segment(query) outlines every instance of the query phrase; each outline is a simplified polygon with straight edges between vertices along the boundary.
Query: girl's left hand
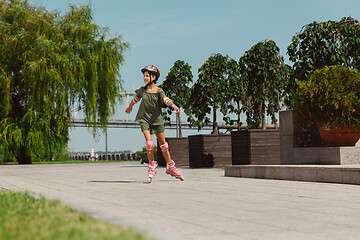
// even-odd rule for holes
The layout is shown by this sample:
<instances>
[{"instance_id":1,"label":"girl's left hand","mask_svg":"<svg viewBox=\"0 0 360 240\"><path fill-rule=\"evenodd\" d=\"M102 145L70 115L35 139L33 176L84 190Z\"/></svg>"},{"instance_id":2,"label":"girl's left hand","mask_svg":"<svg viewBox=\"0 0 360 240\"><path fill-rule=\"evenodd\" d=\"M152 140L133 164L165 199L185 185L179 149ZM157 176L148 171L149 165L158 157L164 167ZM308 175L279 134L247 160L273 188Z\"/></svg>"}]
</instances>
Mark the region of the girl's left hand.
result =
<instances>
[{"instance_id":1,"label":"girl's left hand","mask_svg":"<svg viewBox=\"0 0 360 240\"><path fill-rule=\"evenodd\" d=\"M180 113L180 109L174 104L173 106L172 104L172 108L176 111L176 114L179 114Z\"/></svg>"}]
</instances>

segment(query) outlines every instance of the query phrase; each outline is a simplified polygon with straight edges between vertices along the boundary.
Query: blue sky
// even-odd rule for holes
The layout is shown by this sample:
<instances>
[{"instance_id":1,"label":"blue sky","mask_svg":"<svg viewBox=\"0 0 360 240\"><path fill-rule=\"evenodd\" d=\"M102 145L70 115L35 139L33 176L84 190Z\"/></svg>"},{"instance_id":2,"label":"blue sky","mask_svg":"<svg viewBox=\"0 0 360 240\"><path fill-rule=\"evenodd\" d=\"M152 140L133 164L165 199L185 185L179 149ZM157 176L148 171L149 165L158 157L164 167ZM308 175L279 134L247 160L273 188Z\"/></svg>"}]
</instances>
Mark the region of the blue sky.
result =
<instances>
[{"instance_id":1,"label":"blue sky","mask_svg":"<svg viewBox=\"0 0 360 240\"><path fill-rule=\"evenodd\" d=\"M228 55L237 61L252 46L263 40L270 39L275 41L288 64L287 47L290 43L292 36L299 32L302 26L314 21L338 20L348 15L360 20L360 1L356 0L296 0L224 0L220 1L208 0L184 0L180 1L164 0L145 1L141 0L92 0L92 5L94 20L97 25L109 27L111 35L122 34L125 41L131 43L131 49L125 53L125 64L120 68L120 73L124 82L124 90L131 92L143 84L142 76L140 70L143 66L150 64L156 65L161 71L160 83L162 82L176 60L183 60L191 66L195 82L197 78L197 70L211 54L218 53ZM108 150L139 150L146 144L140 129L109 129L108 136ZM105 150L105 138L102 134L98 137L98 141L93 141L91 132L83 128L74 128L71 132L69 146L72 151L89 151L93 148L97 151ZM49 10L61 10L64 14L68 9L68 1L56 0L29 0L32 4L43 5ZM125 119L124 104L118 106L116 119ZM176 134L174 130L166 130L165 135L170 137ZM73 4L86 4L90 1L72 0ZM199 134L196 130L185 131L185 135ZM136 107L129 118L134 120L136 113ZM209 132L204 130L204 134Z\"/></svg>"}]
</instances>

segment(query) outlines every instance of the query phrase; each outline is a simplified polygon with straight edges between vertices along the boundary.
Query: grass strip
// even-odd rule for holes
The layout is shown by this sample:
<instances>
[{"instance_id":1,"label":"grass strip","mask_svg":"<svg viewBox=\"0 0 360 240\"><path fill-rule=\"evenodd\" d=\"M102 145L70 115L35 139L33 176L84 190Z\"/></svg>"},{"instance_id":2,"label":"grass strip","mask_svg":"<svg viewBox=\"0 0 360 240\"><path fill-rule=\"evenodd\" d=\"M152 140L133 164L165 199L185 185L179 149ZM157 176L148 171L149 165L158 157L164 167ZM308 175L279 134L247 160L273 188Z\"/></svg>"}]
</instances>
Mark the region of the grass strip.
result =
<instances>
[{"instance_id":1,"label":"grass strip","mask_svg":"<svg viewBox=\"0 0 360 240\"><path fill-rule=\"evenodd\" d=\"M131 228L125 228L107 223L107 222L95 219L84 214L62 205L59 201L47 200L44 198L37 199L31 196L27 193L14 192L3 190L0 191L0 239L5 240L10 240L14 239L21 240L31 240L35 239L39 240L46 239L57 240L64 239L69 240L76 239L97 240L101 239L112 240L143 240L150 239L146 235Z\"/></svg>"}]
</instances>

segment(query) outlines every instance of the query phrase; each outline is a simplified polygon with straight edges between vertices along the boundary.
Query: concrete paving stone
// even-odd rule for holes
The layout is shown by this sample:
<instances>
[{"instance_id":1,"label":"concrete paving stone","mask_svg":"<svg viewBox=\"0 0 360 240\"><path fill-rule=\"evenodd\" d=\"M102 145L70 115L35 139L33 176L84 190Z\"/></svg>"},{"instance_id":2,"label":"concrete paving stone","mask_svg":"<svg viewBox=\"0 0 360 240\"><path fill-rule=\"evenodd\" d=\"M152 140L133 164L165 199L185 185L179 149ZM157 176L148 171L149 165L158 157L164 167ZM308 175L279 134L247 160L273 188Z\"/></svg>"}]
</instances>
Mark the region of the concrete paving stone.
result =
<instances>
[{"instance_id":1,"label":"concrete paving stone","mask_svg":"<svg viewBox=\"0 0 360 240\"><path fill-rule=\"evenodd\" d=\"M266 179L268 176L267 172L267 168L263 166L259 166L258 168L257 166L255 173L256 171L256 178Z\"/></svg>"},{"instance_id":2,"label":"concrete paving stone","mask_svg":"<svg viewBox=\"0 0 360 240\"><path fill-rule=\"evenodd\" d=\"M360 226L358 221L358 217L360 213L359 211L354 211L350 212L349 210L339 211L328 211L329 207L318 207L320 206L306 209L307 213L305 214L299 213L298 212L297 217L305 220L309 218L312 218L314 222L324 223L330 226L331 225L341 226L344 227L349 228L353 227L356 228Z\"/></svg>"},{"instance_id":3,"label":"concrete paving stone","mask_svg":"<svg viewBox=\"0 0 360 240\"><path fill-rule=\"evenodd\" d=\"M290 228L294 226L304 229L304 226L309 226L308 230L313 229L328 229L325 231L329 231L329 229L334 229L334 227L341 228L356 228L360 227L358 220L358 216L354 215L350 216L344 216L337 214L325 214L318 212L306 210L300 211L302 210L291 210L293 211L275 212L277 213L269 212L266 213L274 216L274 219L280 219L279 222L280 222L284 219L288 219L284 222L286 226ZM291 219L296 219L295 221L305 222L305 225L293 225L290 223L294 220ZM270 224L279 224L275 220ZM253 221L258 221L257 219ZM311 221L308 220L311 219Z\"/></svg>"},{"instance_id":4,"label":"concrete paving stone","mask_svg":"<svg viewBox=\"0 0 360 240\"><path fill-rule=\"evenodd\" d=\"M352 240L359 239L359 235L358 231L353 228L348 228L340 226L336 227L337 226L329 226L328 228L327 226L327 231L314 231L313 229L315 235L322 237L322 239L339 240Z\"/></svg>"},{"instance_id":5,"label":"concrete paving stone","mask_svg":"<svg viewBox=\"0 0 360 240\"><path fill-rule=\"evenodd\" d=\"M343 179L347 179L347 183L355 183L358 181L360 182L360 178L357 179L358 176L356 172L360 173L360 164L352 164L351 166L341 165L266 165L253 165L239 166L241 165L233 166L226 166L225 174L231 170L231 168L241 168L242 177L247 177L263 179L285 179L299 181L313 181L329 183L337 183L344 184ZM245 173L249 170L249 174ZM237 177L241 177L239 174ZM230 177L236 177L235 175Z\"/></svg>"},{"instance_id":6,"label":"concrete paving stone","mask_svg":"<svg viewBox=\"0 0 360 240\"><path fill-rule=\"evenodd\" d=\"M158 226L160 226L162 230L163 229L170 228L183 236L191 236L197 234L201 235L202 234L210 234L214 235L219 236L219 230L215 229L210 226L206 226L202 225L195 221L188 221L190 220L183 221L180 219L170 219L165 222L164 221L158 222Z\"/></svg>"},{"instance_id":7,"label":"concrete paving stone","mask_svg":"<svg viewBox=\"0 0 360 240\"><path fill-rule=\"evenodd\" d=\"M257 232L245 232L240 235L245 236L244 240L248 238L250 239L259 240L310 240L325 240L321 237L310 233L306 233L294 231L275 231L263 232L259 232L255 231Z\"/></svg>"},{"instance_id":8,"label":"concrete paving stone","mask_svg":"<svg viewBox=\"0 0 360 240\"><path fill-rule=\"evenodd\" d=\"M304 233L309 234L315 237L315 239L319 238L326 239L338 239L336 240L345 239L358 239L358 234L354 233L353 230L356 226L351 227L347 226L341 225L341 218L337 221L332 222L326 221L313 221L309 222L308 219L294 218L286 218L286 221L283 221L287 228L290 228L287 230L292 232L297 231ZM277 222L275 217L274 221L277 225L282 223ZM326 231L322 230L326 228Z\"/></svg>"},{"instance_id":9,"label":"concrete paving stone","mask_svg":"<svg viewBox=\"0 0 360 240\"><path fill-rule=\"evenodd\" d=\"M267 178L272 178L272 176L276 176L275 180L276 179L281 180L290 180L294 179L295 171L295 169L290 167L286 167L283 169L278 168L274 168L270 167L271 168L267 168Z\"/></svg>"},{"instance_id":10,"label":"concrete paving stone","mask_svg":"<svg viewBox=\"0 0 360 240\"><path fill-rule=\"evenodd\" d=\"M257 219L262 219L266 218L267 219L271 218L271 216L265 216L261 213L253 210L245 205L240 205L240 204L236 206L228 206L230 207L220 206L216 207L217 211L212 210L214 209L209 209L209 211L213 212L213 216L216 218L220 217L224 217L232 219L234 222L241 221L249 221ZM254 207L253 209L259 209L255 207Z\"/></svg>"},{"instance_id":11,"label":"concrete paving stone","mask_svg":"<svg viewBox=\"0 0 360 240\"><path fill-rule=\"evenodd\" d=\"M334 183L342 183L342 177L343 175L341 171L334 169L328 169L324 170L320 168L320 169L317 170L317 179L315 179L319 182Z\"/></svg>"},{"instance_id":12,"label":"concrete paving stone","mask_svg":"<svg viewBox=\"0 0 360 240\"><path fill-rule=\"evenodd\" d=\"M236 175L236 173L232 174L233 175L229 175L225 174L228 176L234 176L234 177L238 176L248 178L252 178L256 176L256 169L249 168L241 169L238 168L237 170L240 171L240 175ZM230 168L228 171L229 171L232 169Z\"/></svg>"},{"instance_id":13,"label":"concrete paving stone","mask_svg":"<svg viewBox=\"0 0 360 240\"><path fill-rule=\"evenodd\" d=\"M359 164L360 149L360 145L358 145L354 147L341 147L340 150L341 160L341 164ZM358 144L360 144L359 142L358 140Z\"/></svg>"},{"instance_id":14,"label":"concrete paving stone","mask_svg":"<svg viewBox=\"0 0 360 240\"><path fill-rule=\"evenodd\" d=\"M217 229L221 232L236 234L237 233L251 231L249 232L258 231L262 232L267 231L280 231L284 229L280 226L277 226L265 224L259 224L255 221L251 220L244 220L240 221L235 219L219 218L219 219L218 223L213 221L213 224L211 225L213 229Z\"/></svg>"},{"instance_id":15,"label":"concrete paving stone","mask_svg":"<svg viewBox=\"0 0 360 240\"><path fill-rule=\"evenodd\" d=\"M145 184L148 167L137 162L126 163L50 165L14 166L0 166L0 189L27 190L36 196L41 195L51 199L58 199L64 204L95 217L117 224L134 227L160 239L261 239L330 239L355 239L360 233L359 219L360 211L360 186L352 185L260 179L225 177L224 168L194 169L186 167L178 168L183 172L185 179L184 183L165 174L165 168L158 168L158 173L151 184Z\"/></svg>"},{"instance_id":16,"label":"concrete paving stone","mask_svg":"<svg viewBox=\"0 0 360 240\"><path fill-rule=\"evenodd\" d=\"M342 179L342 183L351 184L360 184L360 172L356 170L348 170L346 171L347 172L343 171Z\"/></svg>"},{"instance_id":17,"label":"concrete paving stone","mask_svg":"<svg viewBox=\"0 0 360 240\"><path fill-rule=\"evenodd\" d=\"M320 152L321 153L322 152L322 148L318 147L312 147L311 149L309 148L302 147L296 148L298 147L294 148L293 149L293 160L294 158L293 164L320 164L321 160Z\"/></svg>"},{"instance_id":18,"label":"concrete paving stone","mask_svg":"<svg viewBox=\"0 0 360 240\"><path fill-rule=\"evenodd\" d=\"M205 233L203 234L198 234L190 236L187 237L189 237L188 239L206 240L219 240L217 235L214 235L210 233ZM221 236L221 240L230 240L234 239L241 240L249 240L253 239L246 236L241 236L241 234L236 234L222 233Z\"/></svg>"},{"instance_id":19,"label":"concrete paving stone","mask_svg":"<svg viewBox=\"0 0 360 240\"><path fill-rule=\"evenodd\" d=\"M299 181L303 181L316 182L317 180L317 170L314 168L299 168L294 171L294 180Z\"/></svg>"},{"instance_id":20,"label":"concrete paving stone","mask_svg":"<svg viewBox=\"0 0 360 240\"><path fill-rule=\"evenodd\" d=\"M333 164L335 165L342 164L342 160L344 160L344 156L341 156L341 148L343 147L328 147L324 148L317 148L318 155L320 160L319 164ZM307 149L311 152L312 152L311 148Z\"/></svg>"},{"instance_id":21,"label":"concrete paving stone","mask_svg":"<svg viewBox=\"0 0 360 240\"><path fill-rule=\"evenodd\" d=\"M227 171L226 175L231 176L242 176L241 171L241 169L237 168L228 168L230 169L226 170Z\"/></svg>"},{"instance_id":22,"label":"concrete paving stone","mask_svg":"<svg viewBox=\"0 0 360 240\"><path fill-rule=\"evenodd\" d=\"M283 231L298 231L306 233L313 233L316 235L320 236L319 231L314 231L317 229L321 230L322 229L327 229L326 232L328 236L334 235L334 233L341 232L341 229L351 229L357 226L347 226L341 225L341 218L338 222L334 221L333 222L320 220L318 221L309 221L305 218L293 216L292 217L286 216L274 216L271 222L262 219L254 220L258 224L265 224L271 226L283 226Z\"/></svg>"}]
</instances>

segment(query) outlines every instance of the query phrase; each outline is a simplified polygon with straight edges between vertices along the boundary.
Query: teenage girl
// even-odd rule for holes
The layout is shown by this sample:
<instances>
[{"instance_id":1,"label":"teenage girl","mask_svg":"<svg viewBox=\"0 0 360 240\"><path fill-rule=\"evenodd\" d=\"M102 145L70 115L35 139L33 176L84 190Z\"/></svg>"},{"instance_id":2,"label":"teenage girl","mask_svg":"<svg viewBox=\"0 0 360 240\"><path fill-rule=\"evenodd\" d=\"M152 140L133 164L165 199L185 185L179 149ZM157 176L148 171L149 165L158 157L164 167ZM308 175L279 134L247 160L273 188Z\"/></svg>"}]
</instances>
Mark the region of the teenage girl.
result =
<instances>
[{"instance_id":1,"label":"teenage girl","mask_svg":"<svg viewBox=\"0 0 360 240\"><path fill-rule=\"evenodd\" d=\"M143 73L145 86L135 91L136 95L127 108L125 112L128 114L132 111L133 105L137 103L142 99L135 121L139 122L146 141L146 148L149 161L148 177L148 183L152 183L151 182L156 173L157 162L154 159L153 144L154 146L151 135L155 134L167 164L166 169L166 173L183 181L184 179L180 171L176 168L173 160L171 160L168 143L166 142L164 133L165 129L162 113L162 107L163 103L171 107L179 114L180 110L165 94L163 90L155 85L160 76L160 72L158 68L152 65L149 65L140 70Z\"/></svg>"}]
</instances>

